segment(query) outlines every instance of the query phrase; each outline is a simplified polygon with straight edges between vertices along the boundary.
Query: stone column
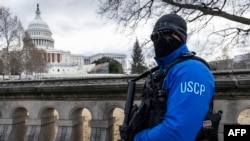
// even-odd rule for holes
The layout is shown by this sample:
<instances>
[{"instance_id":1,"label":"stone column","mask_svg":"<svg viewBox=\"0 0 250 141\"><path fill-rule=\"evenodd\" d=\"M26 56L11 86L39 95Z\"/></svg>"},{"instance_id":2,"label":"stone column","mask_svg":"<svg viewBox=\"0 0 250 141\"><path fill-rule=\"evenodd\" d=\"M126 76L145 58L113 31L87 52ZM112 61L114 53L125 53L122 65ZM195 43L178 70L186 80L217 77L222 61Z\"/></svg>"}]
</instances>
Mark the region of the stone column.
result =
<instances>
[{"instance_id":1,"label":"stone column","mask_svg":"<svg viewBox=\"0 0 250 141\"><path fill-rule=\"evenodd\" d=\"M91 135L90 140L93 141L112 141L113 139L113 125L115 121L115 118L114 117L109 119L103 120L93 120L89 121L89 125L91 128Z\"/></svg>"},{"instance_id":2,"label":"stone column","mask_svg":"<svg viewBox=\"0 0 250 141\"><path fill-rule=\"evenodd\" d=\"M29 141L38 140L39 138L39 136L41 128L42 123L40 119L27 119L26 122L27 127L28 125L28 129L25 137L25 141Z\"/></svg>"},{"instance_id":3,"label":"stone column","mask_svg":"<svg viewBox=\"0 0 250 141\"><path fill-rule=\"evenodd\" d=\"M26 128L25 123L26 116L22 116L24 117L18 117L14 119L0 119L0 141L8 141L23 140L26 132Z\"/></svg>"},{"instance_id":4,"label":"stone column","mask_svg":"<svg viewBox=\"0 0 250 141\"><path fill-rule=\"evenodd\" d=\"M46 62L50 62L50 53L47 53L47 59L48 61Z\"/></svg>"},{"instance_id":5,"label":"stone column","mask_svg":"<svg viewBox=\"0 0 250 141\"><path fill-rule=\"evenodd\" d=\"M58 63L62 62L61 61L61 55L62 54L58 53Z\"/></svg>"},{"instance_id":6,"label":"stone column","mask_svg":"<svg viewBox=\"0 0 250 141\"><path fill-rule=\"evenodd\" d=\"M54 53L54 60L55 58L54 62L57 63L57 53Z\"/></svg>"},{"instance_id":7,"label":"stone column","mask_svg":"<svg viewBox=\"0 0 250 141\"><path fill-rule=\"evenodd\" d=\"M46 62L48 62L47 53L44 53L44 58Z\"/></svg>"},{"instance_id":8,"label":"stone column","mask_svg":"<svg viewBox=\"0 0 250 141\"><path fill-rule=\"evenodd\" d=\"M60 119L62 120L57 120L56 123L58 127L58 131L56 139L56 141L82 141L83 139L83 125L84 117L79 117L74 119L68 120Z\"/></svg>"},{"instance_id":9,"label":"stone column","mask_svg":"<svg viewBox=\"0 0 250 141\"><path fill-rule=\"evenodd\" d=\"M26 119L26 124L28 127L28 129L24 140L27 141L44 141L52 139L55 139L55 133L54 128L51 128L52 125L53 127L56 119L56 116L50 116L52 117L48 117L41 119Z\"/></svg>"},{"instance_id":10,"label":"stone column","mask_svg":"<svg viewBox=\"0 0 250 141\"><path fill-rule=\"evenodd\" d=\"M3 141L7 141L9 136L10 136L11 131L12 127L12 119L0 119L0 140Z\"/></svg>"}]
</instances>

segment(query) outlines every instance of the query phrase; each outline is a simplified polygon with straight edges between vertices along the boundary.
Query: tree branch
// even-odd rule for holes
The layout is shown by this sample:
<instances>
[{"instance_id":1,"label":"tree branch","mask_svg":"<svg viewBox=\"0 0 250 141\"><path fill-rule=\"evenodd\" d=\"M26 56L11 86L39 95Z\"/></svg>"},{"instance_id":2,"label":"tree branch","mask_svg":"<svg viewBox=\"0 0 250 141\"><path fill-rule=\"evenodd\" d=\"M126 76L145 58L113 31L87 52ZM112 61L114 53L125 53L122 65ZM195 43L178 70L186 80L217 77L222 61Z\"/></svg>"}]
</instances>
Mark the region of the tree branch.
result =
<instances>
[{"instance_id":1,"label":"tree branch","mask_svg":"<svg viewBox=\"0 0 250 141\"><path fill-rule=\"evenodd\" d=\"M238 22L243 24L250 25L250 20L249 18L241 17L236 15L230 14L219 9L215 8L208 7L205 5L200 5L188 4L184 4L176 2L175 2L172 0L161 0L164 2L172 5L175 6L187 9L196 9L204 13L204 15L209 15L221 17L225 18L232 21Z\"/></svg>"}]
</instances>

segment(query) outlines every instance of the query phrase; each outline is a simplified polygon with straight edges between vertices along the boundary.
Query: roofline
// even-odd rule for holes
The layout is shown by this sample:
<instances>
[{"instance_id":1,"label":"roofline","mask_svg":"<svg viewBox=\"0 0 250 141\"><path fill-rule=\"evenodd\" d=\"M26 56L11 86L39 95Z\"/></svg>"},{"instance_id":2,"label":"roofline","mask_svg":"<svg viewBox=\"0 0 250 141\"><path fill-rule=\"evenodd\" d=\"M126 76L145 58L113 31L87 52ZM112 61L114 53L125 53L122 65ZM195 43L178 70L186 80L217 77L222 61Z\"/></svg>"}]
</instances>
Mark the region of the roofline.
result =
<instances>
[{"instance_id":1,"label":"roofline","mask_svg":"<svg viewBox=\"0 0 250 141\"><path fill-rule=\"evenodd\" d=\"M114 53L99 53L95 54L87 57L92 57L100 55L118 55L126 57L126 54Z\"/></svg>"}]
</instances>

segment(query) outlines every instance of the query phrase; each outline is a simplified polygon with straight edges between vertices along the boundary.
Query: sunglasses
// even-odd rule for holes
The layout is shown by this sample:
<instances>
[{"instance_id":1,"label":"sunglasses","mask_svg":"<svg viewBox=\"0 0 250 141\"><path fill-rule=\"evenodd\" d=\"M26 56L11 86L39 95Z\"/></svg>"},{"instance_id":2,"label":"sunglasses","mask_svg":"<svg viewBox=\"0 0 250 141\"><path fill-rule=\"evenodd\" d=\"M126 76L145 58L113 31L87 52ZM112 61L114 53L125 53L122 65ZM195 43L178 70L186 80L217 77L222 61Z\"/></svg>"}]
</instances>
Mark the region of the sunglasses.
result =
<instances>
[{"instance_id":1,"label":"sunglasses","mask_svg":"<svg viewBox=\"0 0 250 141\"><path fill-rule=\"evenodd\" d=\"M154 41L159 40L157 39L161 36L169 36L173 34L173 31L171 30L162 30L160 31L154 32L150 35L150 39L154 42Z\"/></svg>"}]
</instances>

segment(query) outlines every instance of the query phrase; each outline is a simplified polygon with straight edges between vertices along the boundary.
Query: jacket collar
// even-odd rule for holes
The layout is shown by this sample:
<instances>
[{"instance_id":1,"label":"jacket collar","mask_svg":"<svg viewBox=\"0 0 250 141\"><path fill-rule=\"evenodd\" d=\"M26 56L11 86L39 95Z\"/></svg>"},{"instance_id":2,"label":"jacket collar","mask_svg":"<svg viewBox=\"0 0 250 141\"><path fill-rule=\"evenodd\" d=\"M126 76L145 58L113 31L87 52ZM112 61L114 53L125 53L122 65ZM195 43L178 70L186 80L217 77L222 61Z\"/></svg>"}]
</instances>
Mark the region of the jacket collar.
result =
<instances>
[{"instance_id":1,"label":"jacket collar","mask_svg":"<svg viewBox=\"0 0 250 141\"><path fill-rule=\"evenodd\" d=\"M154 57L154 58L156 62L159 67L160 72L161 71L173 61L179 57L183 54L188 53L186 52L190 52L189 51L186 44L183 44L183 45L168 55L163 57L157 58L159 57Z\"/></svg>"}]
</instances>

